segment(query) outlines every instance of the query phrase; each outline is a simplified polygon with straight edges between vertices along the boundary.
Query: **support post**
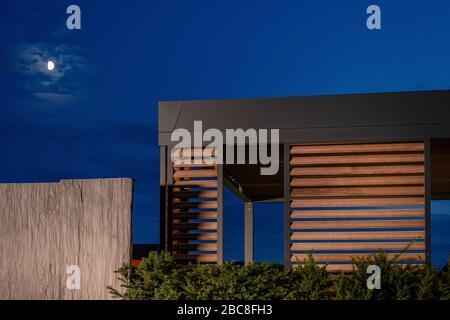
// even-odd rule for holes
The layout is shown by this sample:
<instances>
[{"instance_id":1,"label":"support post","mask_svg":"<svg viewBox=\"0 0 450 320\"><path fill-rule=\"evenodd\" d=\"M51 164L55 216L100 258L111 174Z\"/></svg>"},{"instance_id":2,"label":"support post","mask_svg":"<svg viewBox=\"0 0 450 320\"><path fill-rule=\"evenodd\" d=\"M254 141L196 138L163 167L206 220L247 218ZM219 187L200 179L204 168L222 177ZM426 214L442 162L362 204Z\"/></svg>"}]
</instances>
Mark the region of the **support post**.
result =
<instances>
[{"instance_id":1,"label":"support post","mask_svg":"<svg viewBox=\"0 0 450 320\"><path fill-rule=\"evenodd\" d=\"M290 213L290 162L289 164L290 158L290 143L284 143L283 162L283 166L284 174L283 172L284 182L283 180L284 188L284 267L285 271L289 270L290 266L290 231L289 233L290 227L289 223Z\"/></svg>"},{"instance_id":2,"label":"support post","mask_svg":"<svg viewBox=\"0 0 450 320\"><path fill-rule=\"evenodd\" d=\"M424 144L425 142L425 243L426 264L431 264L431 142L430 138L426 138Z\"/></svg>"},{"instance_id":3,"label":"support post","mask_svg":"<svg viewBox=\"0 0 450 320\"><path fill-rule=\"evenodd\" d=\"M224 260L224 244L223 242L224 232L223 205L224 204L223 197L223 189L224 185L223 172L223 164L217 164L217 264L219 265L223 264Z\"/></svg>"},{"instance_id":4,"label":"support post","mask_svg":"<svg viewBox=\"0 0 450 320\"><path fill-rule=\"evenodd\" d=\"M166 162L167 188L167 195L166 228L166 237L167 237L166 241L167 243L166 248L166 252L172 253L172 237L173 231L172 233L173 219L173 183L174 185L173 176L173 165L171 157L172 146L168 146L167 149Z\"/></svg>"},{"instance_id":5,"label":"support post","mask_svg":"<svg viewBox=\"0 0 450 320\"><path fill-rule=\"evenodd\" d=\"M167 218L166 220L167 204L167 161L166 159L167 155L167 146L161 146L160 149L160 251L167 251Z\"/></svg>"},{"instance_id":6,"label":"support post","mask_svg":"<svg viewBox=\"0 0 450 320\"><path fill-rule=\"evenodd\" d=\"M244 219L245 229L244 238L245 236L244 254L245 258L244 259L245 265L248 265L252 263L254 259L254 240L253 217L254 212L253 207L253 202L245 202L245 208Z\"/></svg>"}]
</instances>

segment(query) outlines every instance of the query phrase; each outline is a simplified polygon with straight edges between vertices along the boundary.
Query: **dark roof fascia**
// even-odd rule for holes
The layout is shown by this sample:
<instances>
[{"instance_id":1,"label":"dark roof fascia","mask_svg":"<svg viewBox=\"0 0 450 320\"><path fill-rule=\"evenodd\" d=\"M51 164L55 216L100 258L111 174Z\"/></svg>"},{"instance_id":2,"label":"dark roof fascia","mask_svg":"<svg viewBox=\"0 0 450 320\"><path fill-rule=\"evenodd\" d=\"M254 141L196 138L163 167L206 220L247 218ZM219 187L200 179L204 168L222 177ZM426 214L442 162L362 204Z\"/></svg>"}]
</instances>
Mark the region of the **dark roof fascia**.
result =
<instances>
[{"instance_id":1,"label":"dark roof fascia","mask_svg":"<svg viewBox=\"0 0 450 320\"><path fill-rule=\"evenodd\" d=\"M223 132L229 128L280 129L280 142L314 143L332 141L341 141L420 140L432 137L450 137L450 91L427 91L336 95L275 98L177 101L160 102L158 120L158 145L172 145L176 143L169 140L173 129L183 128L193 132L193 121L202 119L203 129L216 128Z\"/></svg>"}]
</instances>

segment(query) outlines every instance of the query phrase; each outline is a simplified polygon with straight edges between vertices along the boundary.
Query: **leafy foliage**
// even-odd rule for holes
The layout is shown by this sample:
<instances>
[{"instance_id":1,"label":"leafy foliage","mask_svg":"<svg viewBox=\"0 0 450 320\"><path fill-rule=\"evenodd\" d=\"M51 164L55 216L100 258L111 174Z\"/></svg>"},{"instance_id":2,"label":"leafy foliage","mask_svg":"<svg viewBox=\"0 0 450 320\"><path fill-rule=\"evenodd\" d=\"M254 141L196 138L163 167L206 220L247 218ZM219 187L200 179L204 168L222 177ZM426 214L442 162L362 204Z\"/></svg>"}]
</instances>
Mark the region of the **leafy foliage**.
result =
<instances>
[{"instance_id":1,"label":"leafy foliage","mask_svg":"<svg viewBox=\"0 0 450 320\"><path fill-rule=\"evenodd\" d=\"M171 256L166 253L151 253L136 267L124 266L117 271L118 277L122 283L120 290L109 287L111 294L116 298L136 300L170 300L175 299L198 300L269 300L292 299L299 300L338 299L351 300L386 299L393 300L450 299L450 275L447 266L440 271L430 265L416 265L402 266L394 260L388 260L385 253L381 252L365 258L353 259L354 272L347 274L332 275L323 268L316 265L311 254L305 262L286 272L280 264L254 263L246 267L234 262L227 262L222 265L206 265L187 270L174 263ZM381 289L370 290L367 286L368 275L366 271L369 265L377 265L381 271Z\"/></svg>"},{"instance_id":2,"label":"leafy foliage","mask_svg":"<svg viewBox=\"0 0 450 320\"><path fill-rule=\"evenodd\" d=\"M304 263L294 268L287 273L289 278L290 288L289 294L284 297L285 299L306 300L320 300L327 299L329 289L332 283L331 280L330 275L325 269L325 267L320 267L315 264L314 260L310 254Z\"/></svg>"},{"instance_id":3,"label":"leafy foliage","mask_svg":"<svg viewBox=\"0 0 450 320\"><path fill-rule=\"evenodd\" d=\"M205 266L197 267L186 274L183 288L185 294L184 299L238 299L242 300L253 299L282 299L286 294L287 290L286 286L287 282L287 278L280 265L273 265L265 263L261 264L252 264L246 267L243 267L236 263L228 262L219 266Z\"/></svg>"},{"instance_id":4,"label":"leafy foliage","mask_svg":"<svg viewBox=\"0 0 450 320\"><path fill-rule=\"evenodd\" d=\"M335 285L337 299L358 300L366 300L370 299L383 300L411 300L434 299L440 297L439 284L439 273L434 267L427 265L403 265L395 263L397 259L388 260L385 254L381 252L365 258L353 259L354 272L349 276L339 275ZM368 265L377 265L381 271L381 289L377 290L370 290L367 286L367 281L368 275L366 272Z\"/></svg>"},{"instance_id":5,"label":"leafy foliage","mask_svg":"<svg viewBox=\"0 0 450 320\"><path fill-rule=\"evenodd\" d=\"M117 271L119 275L119 280L123 283L122 288L126 289L124 294L118 290L108 287L113 297L134 300L159 300L178 299L182 298L182 292L183 270L179 269L174 263L171 256L166 253L159 254L155 253L151 253L147 258L143 259L137 268L128 266L124 266Z\"/></svg>"}]
</instances>

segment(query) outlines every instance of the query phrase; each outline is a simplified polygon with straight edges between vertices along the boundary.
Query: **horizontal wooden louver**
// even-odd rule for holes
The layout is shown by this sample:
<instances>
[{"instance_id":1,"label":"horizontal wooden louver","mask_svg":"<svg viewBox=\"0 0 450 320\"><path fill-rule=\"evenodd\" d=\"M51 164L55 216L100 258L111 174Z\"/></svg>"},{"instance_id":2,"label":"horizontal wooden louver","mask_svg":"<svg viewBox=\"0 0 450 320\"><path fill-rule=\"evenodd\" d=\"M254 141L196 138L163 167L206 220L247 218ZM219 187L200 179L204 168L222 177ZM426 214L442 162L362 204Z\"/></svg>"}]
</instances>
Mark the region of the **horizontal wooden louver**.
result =
<instances>
[{"instance_id":1,"label":"horizontal wooden louver","mask_svg":"<svg viewBox=\"0 0 450 320\"><path fill-rule=\"evenodd\" d=\"M203 264L217 263L217 253L218 247L217 238L217 209L219 205L217 183L218 170L216 164L198 163L194 163L194 158L201 157L203 149L194 149L191 153L191 163L173 165L172 217L172 234L171 238L172 244L172 251L174 259L177 263L188 266Z\"/></svg>"},{"instance_id":2,"label":"horizontal wooden louver","mask_svg":"<svg viewBox=\"0 0 450 320\"><path fill-rule=\"evenodd\" d=\"M424 146L422 142L407 142L403 143L362 143L318 145L292 145L290 149L290 263L294 265L304 263L308 253L312 253L317 264L327 265L327 270L334 272L352 270L351 263L352 257L365 257L380 250L385 251L389 258L403 264L424 263L426 254L425 237L425 207Z\"/></svg>"}]
</instances>

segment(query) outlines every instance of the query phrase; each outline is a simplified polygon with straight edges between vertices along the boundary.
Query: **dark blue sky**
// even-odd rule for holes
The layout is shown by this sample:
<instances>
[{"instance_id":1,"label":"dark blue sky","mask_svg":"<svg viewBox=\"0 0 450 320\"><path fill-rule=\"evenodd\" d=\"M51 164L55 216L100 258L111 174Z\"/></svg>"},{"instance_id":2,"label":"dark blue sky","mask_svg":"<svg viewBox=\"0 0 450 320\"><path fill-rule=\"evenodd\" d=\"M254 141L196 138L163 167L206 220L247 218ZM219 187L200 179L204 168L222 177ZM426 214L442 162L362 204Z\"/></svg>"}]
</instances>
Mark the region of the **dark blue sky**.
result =
<instances>
[{"instance_id":1,"label":"dark blue sky","mask_svg":"<svg viewBox=\"0 0 450 320\"><path fill-rule=\"evenodd\" d=\"M263 97L441 89L450 89L450 1L298 1L215 1L211 0L179 1L35 1L2 1L0 25L0 67L2 78L0 89L0 182L54 181L64 178L130 177L135 179L134 238L136 242L157 242L159 238L159 156L157 144L157 100ZM256 221L256 258L261 259L281 259L281 207L277 205L258 205ZM239 259L243 256L242 233L242 206L233 195L226 193L226 257ZM448 204L433 203L433 258L441 265L450 251L450 209ZM66 9L69 4L78 4L82 11L82 30L70 31L65 28ZM382 12L382 30L370 31L365 27L366 7L371 4L380 5ZM38 66L49 58L55 59L57 71L50 74Z\"/></svg>"}]
</instances>

